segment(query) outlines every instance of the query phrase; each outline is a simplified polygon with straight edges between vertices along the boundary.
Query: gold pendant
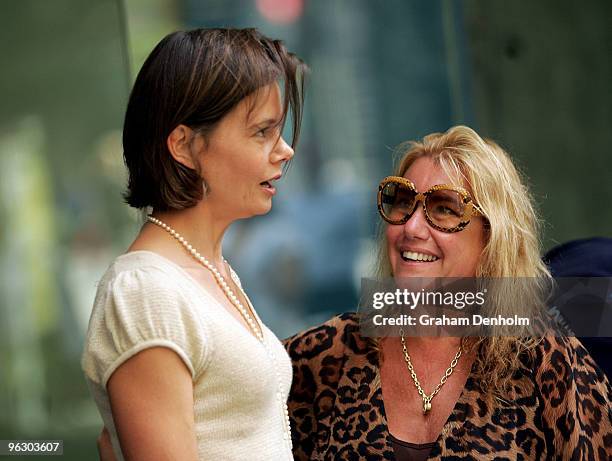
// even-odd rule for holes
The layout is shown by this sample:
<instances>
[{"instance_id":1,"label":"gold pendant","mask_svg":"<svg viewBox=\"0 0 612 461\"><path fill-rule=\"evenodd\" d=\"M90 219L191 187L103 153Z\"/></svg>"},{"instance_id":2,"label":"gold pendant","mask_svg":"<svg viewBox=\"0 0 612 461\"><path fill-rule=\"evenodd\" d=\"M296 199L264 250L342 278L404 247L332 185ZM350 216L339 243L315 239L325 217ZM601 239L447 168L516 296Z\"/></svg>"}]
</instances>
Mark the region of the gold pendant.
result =
<instances>
[{"instance_id":1,"label":"gold pendant","mask_svg":"<svg viewBox=\"0 0 612 461\"><path fill-rule=\"evenodd\" d=\"M425 398L423 398L423 413L426 414L427 414L427 412L431 410L431 403L429 399Z\"/></svg>"}]
</instances>

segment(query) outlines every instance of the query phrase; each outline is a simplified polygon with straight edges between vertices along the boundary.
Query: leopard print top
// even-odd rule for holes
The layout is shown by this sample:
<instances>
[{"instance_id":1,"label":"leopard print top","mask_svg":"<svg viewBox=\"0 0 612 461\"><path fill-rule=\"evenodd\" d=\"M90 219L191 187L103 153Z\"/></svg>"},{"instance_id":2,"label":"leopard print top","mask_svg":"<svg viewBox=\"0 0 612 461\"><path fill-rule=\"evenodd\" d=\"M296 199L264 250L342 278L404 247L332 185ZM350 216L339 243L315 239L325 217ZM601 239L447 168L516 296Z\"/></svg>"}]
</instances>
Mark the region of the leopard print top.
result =
<instances>
[{"instance_id":1,"label":"leopard print top","mask_svg":"<svg viewBox=\"0 0 612 461\"><path fill-rule=\"evenodd\" d=\"M515 375L514 393L506 399L487 398L479 391L472 372L428 459L435 460L612 460L612 389L609 382L576 338L544 338L536 350L535 360L523 359L523 366ZM393 449L390 445L381 388L376 379L378 372L378 352L360 336L356 314L350 313L335 317L324 324L287 339L285 345L292 359L294 376L289 402L295 460L394 460Z\"/></svg>"}]
</instances>

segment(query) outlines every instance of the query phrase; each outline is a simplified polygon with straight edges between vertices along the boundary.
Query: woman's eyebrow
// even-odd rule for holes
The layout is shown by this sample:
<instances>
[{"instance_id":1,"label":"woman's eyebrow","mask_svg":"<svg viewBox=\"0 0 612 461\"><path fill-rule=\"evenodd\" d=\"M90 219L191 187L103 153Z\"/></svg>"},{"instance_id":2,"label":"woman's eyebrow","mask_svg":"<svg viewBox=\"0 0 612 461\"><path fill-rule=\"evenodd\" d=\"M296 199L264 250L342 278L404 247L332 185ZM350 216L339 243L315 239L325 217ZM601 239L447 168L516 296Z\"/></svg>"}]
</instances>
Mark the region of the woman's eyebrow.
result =
<instances>
[{"instance_id":1,"label":"woman's eyebrow","mask_svg":"<svg viewBox=\"0 0 612 461\"><path fill-rule=\"evenodd\" d=\"M267 119L259 120L254 120L252 124L251 125L252 127L259 126L272 126L280 124L280 120L276 118L265 118Z\"/></svg>"},{"instance_id":2,"label":"woman's eyebrow","mask_svg":"<svg viewBox=\"0 0 612 461\"><path fill-rule=\"evenodd\" d=\"M263 124L272 124L277 123L278 120L275 118L269 118L265 119L258 123Z\"/></svg>"}]
</instances>

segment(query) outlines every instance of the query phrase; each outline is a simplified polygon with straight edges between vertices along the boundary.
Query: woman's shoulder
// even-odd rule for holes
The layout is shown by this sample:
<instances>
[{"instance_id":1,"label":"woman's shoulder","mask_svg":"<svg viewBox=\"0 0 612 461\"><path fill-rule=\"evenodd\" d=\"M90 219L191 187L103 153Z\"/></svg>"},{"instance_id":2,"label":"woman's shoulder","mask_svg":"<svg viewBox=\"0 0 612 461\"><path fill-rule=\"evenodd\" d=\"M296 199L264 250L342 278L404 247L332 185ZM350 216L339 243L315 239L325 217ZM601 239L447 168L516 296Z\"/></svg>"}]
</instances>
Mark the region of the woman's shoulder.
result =
<instances>
[{"instance_id":1,"label":"woman's shoulder","mask_svg":"<svg viewBox=\"0 0 612 461\"><path fill-rule=\"evenodd\" d=\"M320 342L330 342L337 338L346 327L357 324L356 313L348 312L349 313L338 314L321 324L309 328L287 338L282 341L287 348L292 344L297 344L301 343L308 344Z\"/></svg>"},{"instance_id":2,"label":"woman's shoulder","mask_svg":"<svg viewBox=\"0 0 612 461\"><path fill-rule=\"evenodd\" d=\"M592 396L596 403L609 405L612 400L612 390L609 380L588 352L577 338L560 336L547 336L540 339L531 356L524 365L529 369L544 398L556 403L560 403L575 396Z\"/></svg>"},{"instance_id":3,"label":"woman's shoulder","mask_svg":"<svg viewBox=\"0 0 612 461\"><path fill-rule=\"evenodd\" d=\"M179 299L185 298L180 294L188 291L187 277L183 270L176 264L160 255L150 251L136 251L123 254L116 258L110 265L99 281L97 288L96 304L107 296L111 295L117 297L127 296L129 297L146 295L163 296Z\"/></svg>"},{"instance_id":4,"label":"woman's shoulder","mask_svg":"<svg viewBox=\"0 0 612 461\"><path fill-rule=\"evenodd\" d=\"M126 252L115 258L109 266L103 278L110 279L115 278L120 275L132 272L138 272L147 273L154 277L162 274L167 277L179 276L181 270L179 266L166 258L152 251L142 250Z\"/></svg>"},{"instance_id":5,"label":"woman's shoulder","mask_svg":"<svg viewBox=\"0 0 612 461\"><path fill-rule=\"evenodd\" d=\"M100 281L89 322L82 362L85 371L92 381L105 384L111 373L125 360L148 347L164 346L172 349L183 359L194 376L204 367L211 341L211 329L207 325L201 308L196 299L196 294L189 291L189 285L182 280L180 271L162 257L150 252L134 252L120 256L112 263Z\"/></svg>"},{"instance_id":6,"label":"woman's shoulder","mask_svg":"<svg viewBox=\"0 0 612 461\"><path fill-rule=\"evenodd\" d=\"M610 385L605 375L579 340L575 337L553 336L546 336L540 340L534 351L532 368L537 376L542 380L562 380L566 382L570 380L585 380L591 383L600 383Z\"/></svg>"},{"instance_id":7,"label":"woman's shoulder","mask_svg":"<svg viewBox=\"0 0 612 461\"><path fill-rule=\"evenodd\" d=\"M201 298L201 292L183 269L171 261L155 253L147 251L137 251L124 254L114 260L99 282L90 321L90 328L102 325L108 327L110 319L114 319L117 327L129 324L165 325L170 324L180 325L188 319L201 325L203 317Z\"/></svg>"},{"instance_id":8,"label":"woman's shoulder","mask_svg":"<svg viewBox=\"0 0 612 461\"><path fill-rule=\"evenodd\" d=\"M293 360L321 358L327 355L335 355L347 353L356 354L363 354L369 350L369 341L361 335L359 325L359 315L354 312L348 312L335 316L323 323L283 340L284 345Z\"/></svg>"},{"instance_id":9,"label":"woman's shoulder","mask_svg":"<svg viewBox=\"0 0 612 461\"><path fill-rule=\"evenodd\" d=\"M536 387L544 405L543 417L548 426L555 428L555 436L560 444L566 445L585 436L591 446L592 452L599 453L609 449L612 442L612 388L606 376L576 337L543 337L535 350L534 365L533 370ZM578 426L577 421L582 421Z\"/></svg>"}]
</instances>

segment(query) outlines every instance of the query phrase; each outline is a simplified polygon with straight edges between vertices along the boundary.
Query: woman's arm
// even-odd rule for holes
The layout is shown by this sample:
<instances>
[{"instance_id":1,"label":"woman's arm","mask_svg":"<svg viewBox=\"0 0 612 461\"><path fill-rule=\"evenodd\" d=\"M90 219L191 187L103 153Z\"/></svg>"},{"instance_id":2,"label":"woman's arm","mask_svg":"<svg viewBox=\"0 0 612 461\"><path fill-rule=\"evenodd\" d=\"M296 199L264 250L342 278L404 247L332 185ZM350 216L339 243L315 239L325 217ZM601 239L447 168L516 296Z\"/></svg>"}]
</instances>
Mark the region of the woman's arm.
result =
<instances>
[{"instance_id":1,"label":"woman's arm","mask_svg":"<svg viewBox=\"0 0 612 461\"><path fill-rule=\"evenodd\" d=\"M168 348L154 347L140 352L125 362L113 373L107 385L113 416L123 455L127 461L198 460L194 418L193 384L191 374L177 354Z\"/></svg>"},{"instance_id":2,"label":"woman's arm","mask_svg":"<svg viewBox=\"0 0 612 461\"><path fill-rule=\"evenodd\" d=\"M554 458L562 460L587 459L608 459L612 446L612 388L609 381L577 339L560 337L556 338L544 338L541 345L541 362L537 368L536 378L544 404L543 418L554 435L555 450Z\"/></svg>"}]
</instances>

